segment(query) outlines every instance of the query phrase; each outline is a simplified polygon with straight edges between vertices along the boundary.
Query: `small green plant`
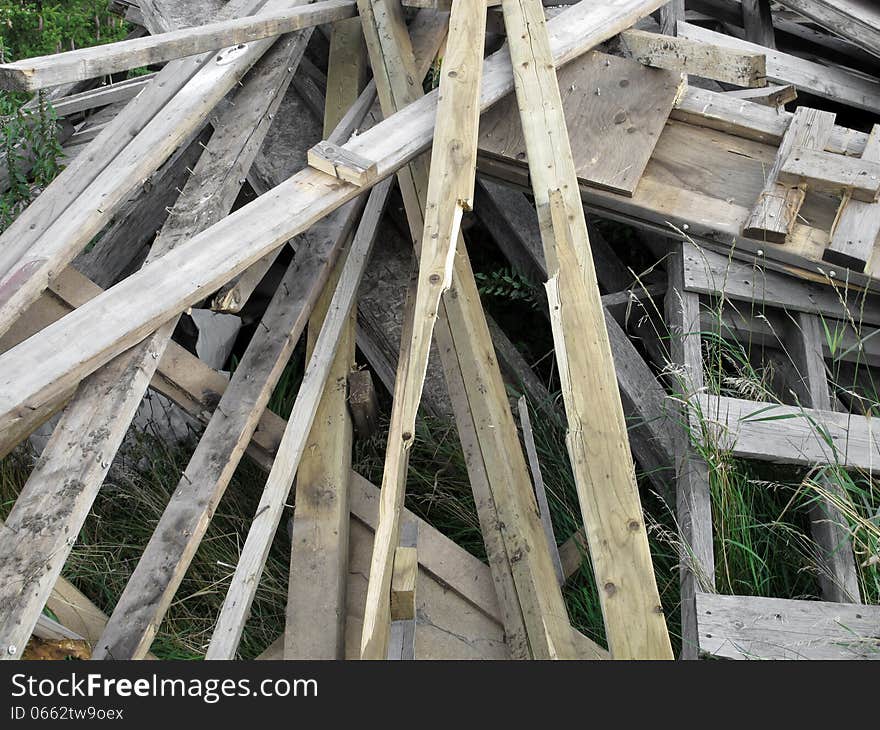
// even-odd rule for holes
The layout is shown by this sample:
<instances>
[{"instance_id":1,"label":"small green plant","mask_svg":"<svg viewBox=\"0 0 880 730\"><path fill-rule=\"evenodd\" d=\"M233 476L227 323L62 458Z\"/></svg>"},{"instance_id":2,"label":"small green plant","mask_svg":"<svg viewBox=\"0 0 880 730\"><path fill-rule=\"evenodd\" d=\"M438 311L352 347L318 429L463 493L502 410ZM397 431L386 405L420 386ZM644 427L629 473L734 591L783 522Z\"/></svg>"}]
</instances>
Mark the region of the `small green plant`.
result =
<instances>
[{"instance_id":1,"label":"small green plant","mask_svg":"<svg viewBox=\"0 0 880 730\"><path fill-rule=\"evenodd\" d=\"M541 301L538 288L535 284L518 272L510 268L501 268L485 273L479 272L475 274L480 295L493 297L512 302L520 301L528 304L535 309L539 308Z\"/></svg>"}]
</instances>

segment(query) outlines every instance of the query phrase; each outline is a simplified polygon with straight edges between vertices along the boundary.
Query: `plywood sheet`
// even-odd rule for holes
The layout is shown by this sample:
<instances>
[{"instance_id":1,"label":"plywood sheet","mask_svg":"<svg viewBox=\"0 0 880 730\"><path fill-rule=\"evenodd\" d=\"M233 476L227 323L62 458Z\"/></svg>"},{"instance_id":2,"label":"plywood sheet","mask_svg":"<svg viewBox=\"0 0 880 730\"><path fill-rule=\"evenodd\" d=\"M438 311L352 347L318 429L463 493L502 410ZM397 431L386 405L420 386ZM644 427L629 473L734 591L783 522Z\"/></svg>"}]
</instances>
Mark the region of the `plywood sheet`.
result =
<instances>
[{"instance_id":1,"label":"plywood sheet","mask_svg":"<svg viewBox=\"0 0 880 730\"><path fill-rule=\"evenodd\" d=\"M574 159L579 179L583 184L631 196L644 172L683 84L680 73L646 67L635 61L593 51L564 67L558 76ZM527 163L527 155L515 96L510 96L481 118L480 153Z\"/></svg>"}]
</instances>

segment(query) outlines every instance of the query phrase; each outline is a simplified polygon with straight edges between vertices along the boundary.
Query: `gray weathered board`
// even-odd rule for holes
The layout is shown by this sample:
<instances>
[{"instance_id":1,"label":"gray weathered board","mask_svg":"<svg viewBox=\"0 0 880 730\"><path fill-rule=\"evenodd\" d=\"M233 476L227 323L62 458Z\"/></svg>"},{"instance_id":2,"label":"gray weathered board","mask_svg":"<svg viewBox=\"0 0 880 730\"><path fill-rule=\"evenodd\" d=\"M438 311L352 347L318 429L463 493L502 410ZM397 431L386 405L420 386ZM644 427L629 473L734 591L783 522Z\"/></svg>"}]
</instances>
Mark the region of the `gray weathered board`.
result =
<instances>
[{"instance_id":1,"label":"gray weathered board","mask_svg":"<svg viewBox=\"0 0 880 730\"><path fill-rule=\"evenodd\" d=\"M579 180L585 184L631 196L642 176L684 82L680 73L647 67L635 61L593 51L561 69L558 78L572 144L572 151ZM526 166L527 155L515 97L511 96L481 118L480 153L506 159L516 159Z\"/></svg>"},{"instance_id":2,"label":"gray weathered board","mask_svg":"<svg viewBox=\"0 0 880 730\"><path fill-rule=\"evenodd\" d=\"M736 659L880 659L880 607L826 602L697 593L696 600L701 651L712 656Z\"/></svg>"}]
</instances>

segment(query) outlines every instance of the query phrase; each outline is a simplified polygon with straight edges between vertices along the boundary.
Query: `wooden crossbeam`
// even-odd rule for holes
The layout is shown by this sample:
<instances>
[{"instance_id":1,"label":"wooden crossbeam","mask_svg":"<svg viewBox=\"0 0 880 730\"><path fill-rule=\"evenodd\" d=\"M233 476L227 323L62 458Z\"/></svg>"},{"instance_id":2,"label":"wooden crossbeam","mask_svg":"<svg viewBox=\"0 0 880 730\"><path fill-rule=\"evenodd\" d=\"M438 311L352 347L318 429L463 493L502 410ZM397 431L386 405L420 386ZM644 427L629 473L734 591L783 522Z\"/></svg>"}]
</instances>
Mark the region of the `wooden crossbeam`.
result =
<instances>
[{"instance_id":1,"label":"wooden crossbeam","mask_svg":"<svg viewBox=\"0 0 880 730\"><path fill-rule=\"evenodd\" d=\"M741 0L742 16L743 25L745 30L746 40L761 46L771 49L776 48L772 13L769 0Z\"/></svg>"},{"instance_id":2,"label":"wooden crossbeam","mask_svg":"<svg viewBox=\"0 0 880 730\"><path fill-rule=\"evenodd\" d=\"M234 18L204 25L51 55L36 57L0 65L0 88L31 92L47 87L101 76L221 49L216 59L231 62L252 42L352 17L356 14L355 0L327 0L303 6L295 0L287 0L286 7L266 11L250 17Z\"/></svg>"},{"instance_id":3,"label":"wooden crossbeam","mask_svg":"<svg viewBox=\"0 0 880 730\"><path fill-rule=\"evenodd\" d=\"M865 659L880 659L880 649L877 638L880 633L880 607L852 604L742 596L729 596L699 593L697 599L701 651L711 656L735 659L812 659L816 660Z\"/></svg>"},{"instance_id":4,"label":"wooden crossbeam","mask_svg":"<svg viewBox=\"0 0 880 730\"><path fill-rule=\"evenodd\" d=\"M510 43L517 95L530 164L530 175L539 217L549 278L547 288L557 359L570 431L567 441L602 606L610 652L614 658L671 658L671 648L656 585L612 359L571 150L543 12L538 0L504 0L502 7Z\"/></svg>"},{"instance_id":5,"label":"wooden crossbeam","mask_svg":"<svg viewBox=\"0 0 880 730\"><path fill-rule=\"evenodd\" d=\"M839 195L846 195L857 201L871 203L876 202L880 187L880 163L864 159L851 158L814 149L795 147L780 168L778 178L782 183L795 186L806 185L809 189Z\"/></svg>"},{"instance_id":6,"label":"wooden crossbeam","mask_svg":"<svg viewBox=\"0 0 880 730\"><path fill-rule=\"evenodd\" d=\"M823 150L834 126L835 114L799 106L781 143L774 164L766 174L764 188L743 229L743 236L784 244L805 198L805 188L801 185L786 185L779 179L779 173L794 150L799 148Z\"/></svg>"},{"instance_id":7,"label":"wooden crossbeam","mask_svg":"<svg viewBox=\"0 0 880 730\"><path fill-rule=\"evenodd\" d=\"M818 464L827 464L873 472L880 468L880 449L873 434L871 419L859 415L701 394L697 397L698 405L691 418L699 416L709 425L703 438L712 448L724 450L737 457L813 467Z\"/></svg>"}]
</instances>

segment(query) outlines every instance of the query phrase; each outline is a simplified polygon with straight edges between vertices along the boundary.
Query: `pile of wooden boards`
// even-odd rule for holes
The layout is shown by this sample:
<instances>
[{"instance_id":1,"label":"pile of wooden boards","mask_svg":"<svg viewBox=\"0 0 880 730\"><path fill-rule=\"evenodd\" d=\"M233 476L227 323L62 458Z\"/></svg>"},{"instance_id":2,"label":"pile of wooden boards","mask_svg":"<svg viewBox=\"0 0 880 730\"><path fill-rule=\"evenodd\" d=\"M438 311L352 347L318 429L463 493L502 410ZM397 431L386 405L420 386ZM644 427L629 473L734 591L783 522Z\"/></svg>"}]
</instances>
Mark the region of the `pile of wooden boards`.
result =
<instances>
[{"instance_id":1,"label":"pile of wooden boards","mask_svg":"<svg viewBox=\"0 0 880 730\"><path fill-rule=\"evenodd\" d=\"M363 658L672 659L673 650L657 586L637 478L675 504L681 539L682 656L879 656L880 609L861 604L853 554L830 499L815 520L814 537L828 564L822 602L715 596L712 515L708 469L685 426L701 408L740 455L784 463L835 464L872 471L878 455L867 417L838 413L826 380L819 318L852 316L840 286L880 323L876 247L880 224L880 92L880 13L869 0L621 0L552 2L548 0L115 0L110 5L138 27L127 41L1 65L0 85L45 94L65 124L66 168L0 237L0 454L7 454L51 418L53 432L0 533L0 645L4 658L19 658L31 634L87 640L95 659L145 658L236 468L246 454L269 474L205 654L208 659L234 659L277 528L294 500L286 631L265 655L293 659ZM109 619L61 577L62 570L148 388L165 396L205 427L189 464ZM763 404L708 395L703 380L700 296L753 302L759 298L798 312L797 351L807 373L784 435L761 433ZM420 412L455 419L489 563L479 561L405 508L408 466ZM501 328L484 312L463 231L480 224L516 269L544 283L562 396L560 408ZM583 527L557 547L525 402L511 407L510 384L540 407L530 418L563 418ZM188 352L175 335L182 315L200 323L231 314L257 322L230 377ZM606 647L572 627L561 588L583 559L590 561L604 621ZM383 479L379 488L351 470L353 442L377 430L374 373L392 396ZM635 226L652 266L638 278L593 223L601 217ZM267 410L267 403L301 339L308 363L287 422ZM798 432L798 416L855 443L843 456ZM736 310L729 325L752 336L768 321ZM112 75L143 67L151 73L116 82ZM425 93L429 71L440 87Z\"/></svg>"}]
</instances>

